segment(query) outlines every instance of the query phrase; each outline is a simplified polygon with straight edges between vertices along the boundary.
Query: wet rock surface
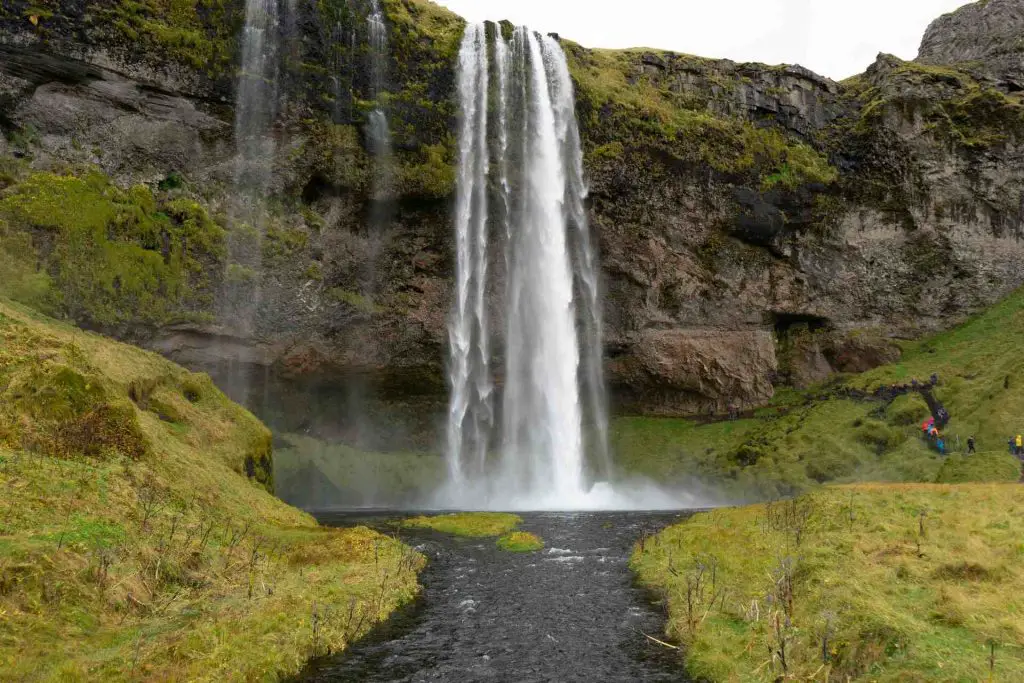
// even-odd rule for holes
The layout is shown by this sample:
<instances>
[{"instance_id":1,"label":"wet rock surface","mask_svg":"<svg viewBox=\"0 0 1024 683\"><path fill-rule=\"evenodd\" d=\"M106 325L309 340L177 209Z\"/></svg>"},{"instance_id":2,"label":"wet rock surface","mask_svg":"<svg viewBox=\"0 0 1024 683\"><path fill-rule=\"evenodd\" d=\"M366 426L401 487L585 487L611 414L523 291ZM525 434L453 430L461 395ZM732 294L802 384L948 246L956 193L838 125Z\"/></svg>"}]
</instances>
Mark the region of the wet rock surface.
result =
<instances>
[{"instance_id":1,"label":"wet rock surface","mask_svg":"<svg viewBox=\"0 0 1024 683\"><path fill-rule=\"evenodd\" d=\"M617 411L663 416L721 413L731 404L763 405L784 381L813 382L836 372L870 369L893 355L886 344L833 352L824 343L790 359L783 319L812 319L841 339L862 333L873 339L915 338L953 326L1024 284L1024 65L1021 46L1024 0L985 0L934 21L914 63L883 55L862 75L839 84L794 65L745 64L644 49L602 56L577 45L570 50L590 194L589 213L600 252L608 374ZM152 348L191 368L207 372L276 430L382 449L429 449L437 443L446 400L445 364L455 256L451 203L454 197L455 53L463 21L422 2L388 3L392 58L389 88L397 167L392 188L378 193L360 103L373 99L362 53L364 16L333 2L289 3L297 12L282 24L281 108L272 131L279 154L266 160L270 194L281 207L263 230L270 235L238 264L212 248L205 256L205 315L151 327L142 318L103 332ZM0 9L0 154L36 170L94 168L126 188L138 184L201 204L213 216L230 217L235 203L234 103L243 1L201 3L207 10L185 17L150 2L145 25L159 30L139 35L136 3L77 0L38 15L29 0L11 0ZM327 391L374 400L365 411L311 411ZM504 289L503 258L495 248L488 310L501 310ZM832 182L818 174L793 175L794 167L814 167L813 159L837 172ZM645 112L626 94L644 89L662 105ZM712 127L657 128L664 115ZM504 335L494 335L492 367L503 365ZM788 163L762 169L760 160L783 150ZM390 214L386 231L367 230L372 215ZM244 237L247 227L223 217L223 227ZM170 36L208 37L192 48ZM87 324L90 310L59 312ZM39 242L40 226L15 226ZM621 81L624 89L607 91L599 84Z\"/></svg>"},{"instance_id":2,"label":"wet rock surface","mask_svg":"<svg viewBox=\"0 0 1024 683\"><path fill-rule=\"evenodd\" d=\"M679 653L649 640L644 634L661 637L665 619L649 593L635 585L627 563L633 542L677 520L680 514L614 513L539 513L525 515L522 529L541 535L547 546L537 553L516 554L498 550L493 539L456 538L433 532L403 532L403 539L428 556L429 564L420 577L425 590L420 600L391 621L387 626L335 660L321 663L296 680L308 683L343 681L533 681L686 681ZM320 521L338 526L370 522L365 518L327 514Z\"/></svg>"}]
</instances>

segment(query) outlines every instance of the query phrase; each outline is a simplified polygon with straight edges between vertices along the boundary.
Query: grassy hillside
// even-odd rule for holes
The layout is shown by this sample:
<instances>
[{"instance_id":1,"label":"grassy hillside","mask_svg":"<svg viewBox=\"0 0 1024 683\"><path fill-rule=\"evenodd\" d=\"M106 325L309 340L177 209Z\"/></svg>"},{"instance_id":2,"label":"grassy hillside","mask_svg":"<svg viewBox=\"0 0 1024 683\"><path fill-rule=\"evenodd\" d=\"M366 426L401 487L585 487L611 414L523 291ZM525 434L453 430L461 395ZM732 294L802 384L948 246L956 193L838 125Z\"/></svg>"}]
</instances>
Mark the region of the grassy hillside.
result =
<instances>
[{"instance_id":1,"label":"grassy hillside","mask_svg":"<svg viewBox=\"0 0 1024 683\"><path fill-rule=\"evenodd\" d=\"M663 593L669 613L668 635L684 643L689 668L694 675L717 681L835 680L908 681L1024 681L1024 599L1019 588L1024 578L1024 486L1006 485L864 485L824 489L789 502L721 510L699 515L637 545L631 563L643 581Z\"/></svg>"},{"instance_id":2,"label":"grassy hillside","mask_svg":"<svg viewBox=\"0 0 1024 683\"><path fill-rule=\"evenodd\" d=\"M278 501L266 490L271 487L270 433L250 414L227 400L205 376L193 374L149 353L67 326L0 299L0 616L0 680L269 680L298 671L308 658L339 649L415 594L422 558L396 541L366 529L339 531L320 528L310 517Z\"/></svg>"},{"instance_id":3,"label":"grassy hillside","mask_svg":"<svg viewBox=\"0 0 1024 683\"><path fill-rule=\"evenodd\" d=\"M1024 329L1024 291L1017 291L1005 300L953 330L919 342L906 344L900 362L804 392L785 390L767 407L746 420L701 425L685 420L634 418L617 419L613 429L615 449L624 468L660 481L683 483L695 479L711 482L733 497L779 497L803 491L824 482L889 481L946 482L1017 481L1021 465L1008 453L1007 438L1024 430L1024 346L1019 342ZM965 449L968 436L975 436L980 454L965 459L958 453L943 459L921 439L917 424L928 415L928 407L919 395L901 396L893 401L850 399L850 390L871 394L879 387L927 380L933 372L940 377L935 393L953 416L946 432L953 448Z\"/></svg>"}]
</instances>

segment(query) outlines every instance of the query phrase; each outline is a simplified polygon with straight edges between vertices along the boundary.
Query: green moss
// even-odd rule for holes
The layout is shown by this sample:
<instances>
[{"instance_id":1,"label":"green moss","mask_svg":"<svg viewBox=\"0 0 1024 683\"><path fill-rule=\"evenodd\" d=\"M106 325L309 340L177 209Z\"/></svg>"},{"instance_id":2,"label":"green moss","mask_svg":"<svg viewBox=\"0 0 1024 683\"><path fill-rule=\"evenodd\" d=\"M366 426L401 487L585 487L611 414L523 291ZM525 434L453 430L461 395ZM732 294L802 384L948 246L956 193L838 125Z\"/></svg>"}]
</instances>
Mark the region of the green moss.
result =
<instances>
[{"instance_id":1,"label":"green moss","mask_svg":"<svg viewBox=\"0 0 1024 683\"><path fill-rule=\"evenodd\" d=\"M1024 103L978 81L968 73L955 68L897 61L897 66L874 86L863 80L851 83L851 92L862 101L862 113L856 128L864 133L876 128L887 112L894 112L908 120L920 120L930 132L946 142L968 149L980 150L1024 138Z\"/></svg>"},{"instance_id":2,"label":"green moss","mask_svg":"<svg viewBox=\"0 0 1024 683\"><path fill-rule=\"evenodd\" d=\"M621 159L624 153L624 145L619 141L613 141L597 147L590 153L590 158L594 160L613 161Z\"/></svg>"},{"instance_id":3,"label":"green moss","mask_svg":"<svg viewBox=\"0 0 1024 683\"><path fill-rule=\"evenodd\" d=\"M535 552L544 548L544 542L539 536L528 532L517 531L505 535L498 539L497 546L502 550L510 552L521 553Z\"/></svg>"},{"instance_id":4,"label":"green moss","mask_svg":"<svg viewBox=\"0 0 1024 683\"><path fill-rule=\"evenodd\" d=\"M424 145L419 151L418 158L410 160L406 157L401 168L401 186L403 194L433 199L443 199L452 195L455 190L456 177L455 165L450 153L454 146L449 140L449 144Z\"/></svg>"},{"instance_id":5,"label":"green moss","mask_svg":"<svg viewBox=\"0 0 1024 683\"><path fill-rule=\"evenodd\" d=\"M0 442L11 447L24 447L53 457L68 458L79 455L90 457L122 456L135 459L145 456L149 451L149 445L142 433L133 407L126 399L116 395L92 368L76 368L66 364L77 356L75 349L69 349L67 359L57 360L45 352L24 356L18 363L10 356L0 359L5 386L0 393Z\"/></svg>"},{"instance_id":6,"label":"green moss","mask_svg":"<svg viewBox=\"0 0 1024 683\"><path fill-rule=\"evenodd\" d=\"M885 413L889 423L898 426L905 426L918 425L926 419L930 413L929 409L925 401L919 394L914 393L898 397L889 407Z\"/></svg>"},{"instance_id":7,"label":"green moss","mask_svg":"<svg viewBox=\"0 0 1024 683\"><path fill-rule=\"evenodd\" d=\"M430 529L459 536L474 537L487 537L500 536L513 530L518 524L522 523L522 519L516 515L505 513L460 513L436 516L422 516L408 519L401 522L405 527Z\"/></svg>"},{"instance_id":8,"label":"green moss","mask_svg":"<svg viewBox=\"0 0 1024 683\"><path fill-rule=\"evenodd\" d=\"M759 127L747 121L716 116L708 112L702 103L690 101L691 96L665 86L640 70L640 57L649 51L587 50L566 42L566 49L580 104L579 111L585 115L581 123L592 146L587 152L591 161L602 161L612 145L653 147L687 162L705 164L723 173L752 177L766 190L780 185L789 189L808 183L830 184L839 174L823 154L801 142L789 139L777 129Z\"/></svg>"},{"instance_id":9,"label":"green moss","mask_svg":"<svg viewBox=\"0 0 1024 683\"><path fill-rule=\"evenodd\" d=\"M372 299L360 293L340 288L331 288L324 293L328 301L345 304L357 311L368 314L381 313L382 309L374 303Z\"/></svg>"},{"instance_id":10,"label":"green moss","mask_svg":"<svg viewBox=\"0 0 1024 683\"><path fill-rule=\"evenodd\" d=\"M450 161L454 156L454 142L450 134L455 125L456 109L454 70L465 24L462 18L437 4L423 0L385 0L382 4L388 20L391 58L390 81L397 86L385 99L395 145L402 165L409 167L426 164L427 181L421 191L428 196L444 196L448 174L431 157L430 146L444 145L445 151L440 157Z\"/></svg>"},{"instance_id":11,"label":"green moss","mask_svg":"<svg viewBox=\"0 0 1024 683\"><path fill-rule=\"evenodd\" d=\"M23 235L36 235L42 274L18 276L22 293L12 292L20 300L38 299L48 278L53 283L46 288L46 308L95 325L114 325L127 322L158 324L199 315L210 307L212 299L210 272L216 270L224 254L224 232L197 203L184 199L158 200L144 185L125 190L112 185L104 175L89 170L80 176L36 172L8 188L0 198L0 219L6 218L8 235L21 233L19 242L10 237L1 244L17 244L25 271L30 256Z\"/></svg>"},{"instance_id":12,"label":"green moss","mask_svg":"<svg viewBox=\"0 0 1024 683\"><path fill-rule=\"evenodd\" d=\"M371 159L363 148L359 131L354 125L338 125L322 120L307 121L307 134L302 145L294 154L292 161L296 166L307 170L317 180L337 188L366 193L370 186ZM306 176L299 179L301 184L292 188L292 194L300 195L312 177Z\"/></svg>"},{"instance_id":13,"label":"green moss","mask_svg":"<svg viewBox=\"0 0 1024 683\"><path fill-rule=\"evenodd\" d=\"M50 298L53 284L48 272L39 269L39 257L33 245L29 234L11 229L0 219L0 295L39 309L45 309Z\"/></svg>"},{"instance_id":14,"label":"green moss","mask_svg":"<svg viewBox=\"0 0 1024 683\"><path fill-rule=\"evenodd\" d=\"M92 1L90 5L90 15L95 28L120 42L128 42L137 53L154 60L176 62L214 78L230 77L234 74L236 37L241 29L243 19L242 4L223 0L123 0L113 3Z\"/></svg>"},{"instance_id":15,"label":"green moss","mask_svg":"<svg viewBox=\"0 0 1024 683\"><path fill-rule=\"evenodd\" d=\"M367 452L336 443L327 443L305 435L287 434L275 434L275 441L281 444L275 450L276 491L286 500L310 500L308 472L317 471L337 492L339 499L354 500L367 499L368 493L362 483L371 480L375 483L371 496L377 501L413 501L425 491L431 491L444 484L447 471L444 459L437 455L412 452Z\"/></svg>"},{"instance_id":16,"label":"green moss","mask_svg":"<svg viewBox=\"0 0 1024 683\"><path fill-rule=\"evenodd\" d=\"M308 233L300 229L272 226L267 230L262 243L262 266L266 269L272 270L286 268L294 263L297 259L305 259L309 241Z\"/></svg>"},{"instance_id":17,"label":"green moss","mask_svg":"<svg viewBox=\"0 0 1024 683\"><path fill-rule=\"evenodd\" d=\"M862 422L861 426L855 429L854 436L857 440L866 445L880 455L895 449L905 442L908 434L903 430L891 426L881 421L868 419Z\"/></svg>"}]
</instances>

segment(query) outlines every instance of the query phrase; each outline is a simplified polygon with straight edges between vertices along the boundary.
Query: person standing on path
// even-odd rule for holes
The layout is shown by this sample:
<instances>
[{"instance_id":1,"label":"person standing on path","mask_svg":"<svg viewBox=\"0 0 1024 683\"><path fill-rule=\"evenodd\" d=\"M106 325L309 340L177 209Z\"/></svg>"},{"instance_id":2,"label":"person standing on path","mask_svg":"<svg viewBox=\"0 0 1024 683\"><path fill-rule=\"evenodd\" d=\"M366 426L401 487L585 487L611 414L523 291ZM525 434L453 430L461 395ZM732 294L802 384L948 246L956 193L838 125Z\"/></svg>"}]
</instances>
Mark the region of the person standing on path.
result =
<instances>
[{"instance_id":1,"label":"person standing on path","mask_svg":"<svg viewBox=\"0 0 1024 683\"><path fill-rule=\"evenodd\" d=\"M1015 444L1015 453L1019 458L1024 452L1024 436L1018 434L1015 439L1014 446Z\"/></svg>"},{"instance_id":2,"label":"person standing on path","mask_svg":"<svg viewBox=\"0 0 1024 683\"><path fill-rule=\"evenodd\" d=\"M968 438L967 443L967 453L968 455L976 453L975 446L975 440L973 435Z\"/></svg>"}]
</instances>

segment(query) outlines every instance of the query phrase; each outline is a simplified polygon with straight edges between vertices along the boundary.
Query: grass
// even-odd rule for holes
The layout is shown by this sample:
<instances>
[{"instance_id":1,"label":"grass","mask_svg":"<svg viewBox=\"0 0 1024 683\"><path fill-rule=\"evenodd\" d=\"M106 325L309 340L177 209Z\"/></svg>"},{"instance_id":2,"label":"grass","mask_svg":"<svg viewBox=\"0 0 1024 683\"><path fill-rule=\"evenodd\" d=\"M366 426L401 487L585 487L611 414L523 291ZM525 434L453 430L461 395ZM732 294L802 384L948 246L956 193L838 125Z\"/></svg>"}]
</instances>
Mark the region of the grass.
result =
<instances>
[{"instance_id":1,"label":"grass","mask_svg":"<svg viewBox=\"0 0 1024 683\"><path fill-rule=\"evenodd\" d=\"M1017 481L1021 466L1008 452L1006 439L1024 429L1024 347L1019 344L1020 329L1024 329L1024 290L1018 290L996 305L948 332L905 345L901 361L805 391L785 390L750 419L704 425L677 419L620 418L613 423L613 444L623 470L669 483L709 482L730 500L768 499L797 494L826 482L851 483L862 481L896 482ZM920 396L903 396L892 402L852 400L844 392L851 389L872 393L879 387L926 380L937 372L940 382L935 393L953 416L945 432L955 452L965 450L968 436L975 436L979 457L943 459L923 442L917 425L929 412Z\"/></svg>"},{"instance_id":2,"label":"grass","mask_svg":"<svg viewBox=\"0 0 1024 683\"><path fill-rule=\"evenodd\" d=\"M225 398L205 376L193 374L157 356L51 320L0 299L0 631L0 670L13 680L264 680L296 674L309 658L339 651L415 594L422 557L392 539L363 528L340 531L321 528L308 516L271 496L270 434L254 417Z\"/></svg>"},{"instance_id":3,"label":"grass","mask_svg":"<svg viewBox=\"0 0 1024 683\"><path fill-rule=\"evenodd\" d=\"M544 542L540 537L530 532L516 531L502 536L497 542L497 546L504 551L520 553L535 552L544 548Z\"/></svg>"},{"instance_id":4,"label":"grass","mask_svg":"<svg viewBox=\"0 0 1024 683\"><path fill-rule=\"evenodd\" d=\"M631 560L642 581L663 593L669 612L668 636L685 644L688 668L696 678L741 681L808 680L937 681L1024 680L1024 598L1017 588L1024 579L1024 486L994 485L861 485L823 489L789 502L705 512L640 543Z\"/></svg>"},{"instance_id":5,"label":"grass","mask_svg":"<svg viewBox=\"0 0 1024 683\"><path fill-rule=\"evenodd\" d=\"M464 537L492 537L501 536L511 531L523 521L520 517L509 513L478 512L476 513L461 513L433 516L420 516L408 519L403 521L403 526L411 528L430 529L441 532Z\"/></svg>"}]
</instances>

